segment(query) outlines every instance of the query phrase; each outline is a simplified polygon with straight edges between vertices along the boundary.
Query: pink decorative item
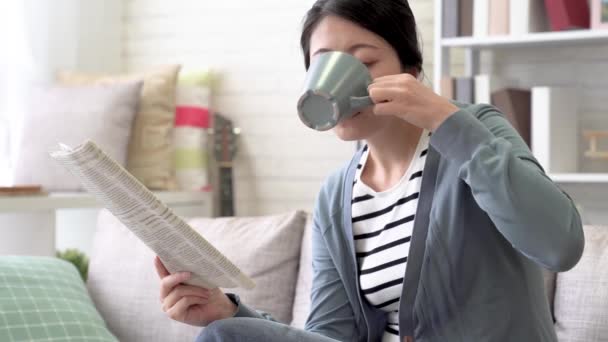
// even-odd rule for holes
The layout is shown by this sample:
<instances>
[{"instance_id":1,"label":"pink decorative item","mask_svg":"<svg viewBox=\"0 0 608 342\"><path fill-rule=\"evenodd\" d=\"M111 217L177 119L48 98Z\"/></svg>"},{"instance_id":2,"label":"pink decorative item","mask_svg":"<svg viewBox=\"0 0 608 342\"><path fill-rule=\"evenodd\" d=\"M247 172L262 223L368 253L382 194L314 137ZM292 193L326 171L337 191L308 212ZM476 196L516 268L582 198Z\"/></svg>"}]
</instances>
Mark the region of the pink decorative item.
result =
<instances>
[{"instance_id":1,"label":"pink decorative item","mask_svg":"<svg viewBox=\"0 0 608 342\"><path fill-rule=\"evenodd\" d=\"M590 12L588 4L586 0L545 0L545 5L550 25L552 31L559 31L579 29L589 29L590 25Z\"/></svg>"}]
</instances>

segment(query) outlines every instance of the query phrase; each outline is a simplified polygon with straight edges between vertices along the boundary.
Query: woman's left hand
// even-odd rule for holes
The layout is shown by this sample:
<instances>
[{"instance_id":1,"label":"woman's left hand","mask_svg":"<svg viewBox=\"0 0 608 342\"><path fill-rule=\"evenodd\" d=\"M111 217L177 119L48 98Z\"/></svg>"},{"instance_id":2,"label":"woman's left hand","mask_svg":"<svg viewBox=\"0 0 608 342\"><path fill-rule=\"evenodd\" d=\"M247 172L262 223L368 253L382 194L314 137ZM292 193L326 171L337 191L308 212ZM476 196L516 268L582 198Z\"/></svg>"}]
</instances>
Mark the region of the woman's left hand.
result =
<instances>
[{"instance_id":1,"label":"woman's left hand","mask_svg":"<svg viewBox=\"0 0 608 342\"><path fill-rule=\"evenodd\" d=\"M440 126L450 115L460 109L447 99L435 93L419 81L412 74L405 73L403 74L386 76L375 79L368 88L371 98L375 104L373 110L376 115L393 115L401 118L416 126L426 129L432 132Z\"/></svg>"}]
</instances>

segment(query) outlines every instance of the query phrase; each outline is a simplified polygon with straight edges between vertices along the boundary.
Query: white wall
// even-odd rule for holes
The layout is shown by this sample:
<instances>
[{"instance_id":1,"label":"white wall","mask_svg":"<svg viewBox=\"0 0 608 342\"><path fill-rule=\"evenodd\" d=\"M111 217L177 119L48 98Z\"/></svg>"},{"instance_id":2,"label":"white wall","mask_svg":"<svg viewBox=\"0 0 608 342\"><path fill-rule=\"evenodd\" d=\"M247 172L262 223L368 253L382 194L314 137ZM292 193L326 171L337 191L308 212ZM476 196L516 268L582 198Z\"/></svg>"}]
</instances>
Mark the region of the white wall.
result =
<instances>
[{"instance_id":1,"label":"white wall","mask_svg":"<svg viewBox=\"0 0 608 342\"><path fill-rule=\"evenodd\" d=\"M231 118L243 131L235 167L235 187L237 215L254 215L279 212L299 208L310 210L323 179L333 170L349 160L355 148L354 143L342 143L331 133L320 133L312 131L302 125L297 117L295 105L305 73L299 46L300 22L313 0L240 0L226 1L192 0L165 1L161 0L131 0L126 2L124 44L125 68L129 71L163 63L180 63L190 69L213 67L223 74L223 83L214 97L214 108ZM427 62L432 62L432 0L410 1L419 21L424 42L424 54ZM425 68L432 72L432 66L426 63Z\"/></svg>"},{"instance_id":2,"label":"white wall","mask_svg":"<svg viewBox=\"0 0 608 342\"><path fill-rule=\"evenodd\" d=\"M10 166L8 149L12 149L14 154L20 131L20 120L26 108L28 90L32 85L46 84L52 82L57 69L70 69L113 72L122 70L122 28L123 0L89 0L85 2L78 0L28 0L21 2L4 2L0 8L0 45L3 49L0 58L0 184L9 183Z\"/></svg>"}]
</instances>

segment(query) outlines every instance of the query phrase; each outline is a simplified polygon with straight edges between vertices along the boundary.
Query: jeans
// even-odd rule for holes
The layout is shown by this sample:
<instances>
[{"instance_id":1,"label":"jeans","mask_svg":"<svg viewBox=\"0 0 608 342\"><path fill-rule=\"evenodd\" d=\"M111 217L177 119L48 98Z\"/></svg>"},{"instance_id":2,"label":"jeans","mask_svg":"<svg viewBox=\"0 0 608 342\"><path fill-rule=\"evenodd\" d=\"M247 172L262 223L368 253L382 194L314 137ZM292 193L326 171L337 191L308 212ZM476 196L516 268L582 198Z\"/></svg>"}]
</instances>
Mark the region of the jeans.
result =
<instances>
[{"instance_id":1,"label":"jeans","mask_svg":"<svg viewBox=\"0 0 608 342\"><path fill-rule=\"evenodd\" d=\"M287 325L267 320L255 318L231 318L215 321L202 330L201 334L197 337L196 342L336 342L338 341L322 335L294 328Z\"/></svg>"}]
</instances>

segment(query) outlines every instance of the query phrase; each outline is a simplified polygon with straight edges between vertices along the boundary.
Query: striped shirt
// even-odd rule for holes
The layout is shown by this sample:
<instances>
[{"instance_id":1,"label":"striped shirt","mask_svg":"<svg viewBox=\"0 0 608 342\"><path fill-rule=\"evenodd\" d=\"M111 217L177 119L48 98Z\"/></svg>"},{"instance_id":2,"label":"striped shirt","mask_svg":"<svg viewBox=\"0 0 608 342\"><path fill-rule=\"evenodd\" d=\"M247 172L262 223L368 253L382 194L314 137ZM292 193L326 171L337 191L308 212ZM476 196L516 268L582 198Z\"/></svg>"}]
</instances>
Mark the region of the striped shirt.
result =
<instances>
[{"instance_id":1,"label":"striped shirt","mask_svg":"<svg viewBox=\"0 0 608 342\"><path fill-rule=\"evenodd\" d=\"M429 141L429 133L424 130L419 141L413 158L407 170L398 183L386 191L376 192L366 185L360 178L361 173L365 166L369 153L368 145L364 147L364 152L357 170L353 187L352 212L353 233L358 264L360 288L364 298L377 308L387 312L387 324L382 342L399 341L399 327L398 312L415 216Z\"/></svg>"}]
</instances>

